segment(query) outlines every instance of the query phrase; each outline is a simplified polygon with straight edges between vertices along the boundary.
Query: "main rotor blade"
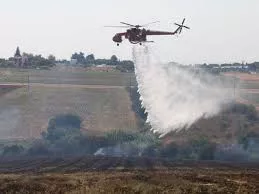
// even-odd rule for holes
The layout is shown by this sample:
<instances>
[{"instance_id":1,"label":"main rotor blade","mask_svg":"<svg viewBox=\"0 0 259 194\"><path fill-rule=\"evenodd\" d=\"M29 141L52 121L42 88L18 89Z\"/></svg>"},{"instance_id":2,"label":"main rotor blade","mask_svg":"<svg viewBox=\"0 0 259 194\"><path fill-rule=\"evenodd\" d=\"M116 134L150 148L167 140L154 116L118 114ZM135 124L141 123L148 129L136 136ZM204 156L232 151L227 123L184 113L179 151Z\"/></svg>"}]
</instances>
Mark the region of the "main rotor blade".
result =
<instances>
[{"instance_id":1,"label":"main rotor blade","mask_svg":"<svg viewBox=\"0 0 259 194\"><path fill-rule=\"evenodd\" d=\"M134 27L136 26L134 25L123 22L119 22L122 24Z\"/></svg>"},{"instance_id":2,"label":"main rotor blade","mask_svg":"<svg viewBox=\"0 0 259 194\"><path fill-rule=\"evenodd\" d=\"M105 27L118 28L128 28L128 26L103 26Z\"/></svg>"},{"instance_id":3,"label":"main rotor blade","mask_svg":"<svg viewBox=\"0 0 259 194\"><path fill-rule=\"evenodd\" d=\"M188 29L190 29L190 28L186 26L181 26Z\"/></svg>"},{"instance_id":4,"label":"main rotor blade","mask_svg":"<svg viewBox=\"0 0 259 194\"><path fill-rule=\"evenodd\" d=\"M152 22L142 25L140 26L142 27L147 26L155 23L159 23L161 21L154 21L156 22Z\"/></svg>"},{"instance_id":5,"label":"main rotor blade","mask_svg":"<svg viewBox=\"0 0 259 194\"><path fill-rule=\"evenodd\" d=\"M185 19L184 17L182 24L183 25L185 21Z\"/></svg>"}]
</instances>

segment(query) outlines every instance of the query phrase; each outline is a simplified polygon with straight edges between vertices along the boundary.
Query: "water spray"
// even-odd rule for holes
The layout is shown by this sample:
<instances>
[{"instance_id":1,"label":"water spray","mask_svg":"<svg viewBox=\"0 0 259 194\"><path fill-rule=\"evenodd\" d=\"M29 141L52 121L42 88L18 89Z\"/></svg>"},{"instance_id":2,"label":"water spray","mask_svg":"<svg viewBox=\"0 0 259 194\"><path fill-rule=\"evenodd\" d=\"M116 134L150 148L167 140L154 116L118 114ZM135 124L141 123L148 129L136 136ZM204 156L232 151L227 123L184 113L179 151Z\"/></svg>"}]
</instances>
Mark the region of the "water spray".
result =
<instances>
[{"instance_id":1,"label":"water spray","mask_svg":"<svg viewBox=\"0 0 259 194\"><path fill-rule=\"evenodd\" d=\"M156 53L153 53L153 50L151 46L134 46L132 52L135 69L136 77L138 84L138 91L141 95L140 99L144 108L148 114L147 122L151 124L153 131L158 133L162 136L172 131L179 131L183 129L187 129L198 120L201 118L209 118L219 113L224 105L232 101L233 94L230 90L226 89L225 85L221 82L219 78L203 71L199 71L197 72L183 66L177 65L163 64L155 59Z\"/></svg>"}]
</instances>

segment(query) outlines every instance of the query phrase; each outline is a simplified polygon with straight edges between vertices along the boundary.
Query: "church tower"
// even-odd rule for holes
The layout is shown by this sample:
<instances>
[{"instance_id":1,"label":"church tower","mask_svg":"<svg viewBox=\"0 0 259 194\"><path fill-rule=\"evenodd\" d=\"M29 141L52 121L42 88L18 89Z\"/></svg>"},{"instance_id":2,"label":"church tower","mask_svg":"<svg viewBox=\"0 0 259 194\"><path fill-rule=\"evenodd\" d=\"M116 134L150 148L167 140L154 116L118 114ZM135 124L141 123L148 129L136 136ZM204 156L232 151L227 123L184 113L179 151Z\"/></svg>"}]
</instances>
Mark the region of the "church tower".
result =
<instances>
[{"instance_id":1,"label":"church tower","mask_svg":"<svg viewBox=\"0 0 259 194\"><path fill-rule=\"evenodd\" d=\"M19 47L17 47L14 57L15 65L17 67L22 67L23 65L23 63L22 56L21 56Z\"/></svg>"}]
</instances>

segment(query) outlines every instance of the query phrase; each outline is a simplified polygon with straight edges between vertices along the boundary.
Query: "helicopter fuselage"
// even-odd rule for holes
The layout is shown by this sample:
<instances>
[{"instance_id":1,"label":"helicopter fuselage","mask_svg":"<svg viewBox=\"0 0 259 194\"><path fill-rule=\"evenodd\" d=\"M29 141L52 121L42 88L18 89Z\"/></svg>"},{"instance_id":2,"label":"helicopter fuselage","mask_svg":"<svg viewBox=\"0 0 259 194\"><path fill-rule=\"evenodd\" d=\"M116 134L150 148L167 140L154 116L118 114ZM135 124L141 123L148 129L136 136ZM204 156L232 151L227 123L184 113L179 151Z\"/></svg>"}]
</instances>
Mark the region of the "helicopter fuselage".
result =
<instances>
[{"instance_id":1,"label":"helicopter fuselage","mask_svg":"<svg viewBox=\"0 0 259 194\"><path fill-rule=\"evenodd\" d=\"M128 39L130 43L135 44L141 44L145 42L154 42L152 41L147 41L147 36L160 35L174 35L179 34L181 33L183 28L185 28L190 29L190 28L184 25L185 19L184 19L181 24L177 24L177 23L174 24L178 26L176 30L171 32L169 31L159 31L147 30L144 28L140 28L145 26L147 25L134 25L123 22L121 22L122 24L133 27L124 32L115 34L115 35L112 39L113 41L117 43L118 47L123 40L123 37L125 37L125 39ZM109 27L122 27L120 26L106 26ZM155 23L157 22L152 22ZM121 26L124 27L126 26Z\"/></svg>"},{"instance_id":2,"label":"helicopter fuselage","mask_svg":"<svg viewBox=\"0 0 259 194\"><path fill-rule=\"evenodd\" d=\"M122 36L126 36L124 37L129 40L129 42L133 44L137 44L141 42L145 42L147 40L146 38L147 34L146 33L146 29L142 28L144 29L135 28L131 28L126 31L126 33L120 33L116 34L113 38L113 41L117 43L121 43L122 41Z\"/></svg>"}]
</instances>

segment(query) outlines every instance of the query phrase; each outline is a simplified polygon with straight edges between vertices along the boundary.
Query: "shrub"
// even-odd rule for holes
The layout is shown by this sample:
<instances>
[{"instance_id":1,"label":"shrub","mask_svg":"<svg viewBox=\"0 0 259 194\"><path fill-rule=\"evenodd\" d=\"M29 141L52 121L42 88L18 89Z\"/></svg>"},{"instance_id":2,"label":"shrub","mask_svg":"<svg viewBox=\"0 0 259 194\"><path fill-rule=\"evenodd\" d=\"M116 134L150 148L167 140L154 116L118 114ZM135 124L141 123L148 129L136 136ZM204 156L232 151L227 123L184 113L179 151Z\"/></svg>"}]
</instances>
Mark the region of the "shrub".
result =
<instances>
[{"instance_id":1,"label":"shrub","mask_svg":"<svg viewBox=\"0 0 259 194\"><path fill-rule=\"evenodd\" d=\"M176 143L171 143L167 145L166 145L159 149L161 150L159 150L160 154L158 154L162 157L172 158L176 158L176 157L178 153L178 149L179 151L178 145L174 144Z\"/></svg>"},{"instance_id":2,"label":"shrub","mask_svg":"<svg viewBox=\"0 0 259 194\"><path fill-rule=\"evenodd\" d=\"M151 157L155 157L161 155L160 153L159 155L159 151L161 150L159 150L157 145L153 145L149 146L143 150L142 155L142 156Z\"/></svg>"},{"instance_id":3,"label":"shrub","mask_svg":"<svg viewBox=\"0 0 259 194\"><path fill-rule=\"evenodd\" d=\"M240 135L238 138L238 142L241 146L242 144L243 149L247 150L249 146L250 141L256 139L258 139L259 138L259 134L256 133L252 131L244 135Z\"/></svg>"},{"instance_id":4,"label":"shrub","mask_svg":"<svg viewBox=\"0 0 259 194\"><path fill-rule=\"evenodd\" d=\"M135 134L131 132L127 132L120 130L115 130L113 131L107 132L105 136L105 137L110 145L120 144L124 142L127 142L132 141L136 139L136 134Z\"/></svg>"},{"instance_id":5,"label":"shrub","mask_svg":"<svg viewBox=\"0 0 259 194\"><path fill-rule=\"evenodd\" d=\"M246 115L246 116L249 120L256 121L258 118L257 112L255 107L253 105L249 105L237 103L233 105L231 109L232 112L238 113Z\"/></svg>"},{"instance_id":6,"label":"shrub","mask_svg":"<svg viewBox=\"0 0 259 194\"><path fill-rule=\"evenodd\" d=\"M213 160L214 158L215 151L216 149L216 145L210 142L209 142L207 138L202 137L202 138L196 140L192 140L190 143L191 146L194 154L196 155L197 159L202 160Z\"/></svg>"},{"instance_id":7,"label":"shrub","mask_svg":"<svg viewBox=\"0 0 259 194\"><path fill-rule=\"evenodd\" d=\"M141 104L140 95L138 91L138 88L136 87L132 88L128 88L129 93L130 91L130 96L132 104L132 109L135 113L141 120L146 121L147 117L147 113L145 112L145 108L143 108Z\"/></svg>"},{"instance_id":8,"label":"shrub","mask_svg":"<svg viewBox=\"0 0 259 194\"><path fill-rule=\"evenodd\" d=\"M42 137L46 140L50 140L48 141L53 142L65 137L66 136L80 135L81 133L80 129L81 127L81 122L82 122L80 117L76 115L70 114L61 114L63 115L59 115L51 119L50 120L48 125L47 132L43 132L42 135Z\"/></svg>"},{"instance_id":9,"label":"shrub","mask_svg":"<svg viewBox=\"0 0 259 194\"><path fill-rule=\"evenodd\" d=\"M5 146L3 149L3 155L6 156L13 156L18 155L24 152L24 150L23 146L19 145L12 145L10 146Z\"/></svg>"},{"instance_id":10,"label":"shrub","mask_svg":"<svg viewBox=\"0 0 259 194\"><path fill-rule=\"evenodd\" d=\"M48 155L50 152L49 148L46 142L40 140L35 142L34 142L30 148L29 148L27 153L32 156L39 156Z\"/></svg>"},{"instance_id":11,"label":"shrub","mask_svg":"<svg viewBox=\"0 0 259 194\"><path fill-rule=\"evenodd\" d=\"M231 161L237 161L235 162L243 161L247 161L249 158L249 154L239 145L233 144L229 144L231 145L218 145L218 146L215 152L215 158L216 160Z\"/></svg>"},{"instance_id":12,"label":"shrub","mask_svg":"<svg viewBox=\"0 0 259 194\"><path fill-rule=\"evenodd\" d=\"M104 137L90 136L91 137L82 136L79 141L79 145L83 150L84 148L84 152L88 154L92 154L96 152L99 148L106 147L110 146L109 145L109 144L108 140Z\"/></svg>"},{"instance_id":13,"label":"shrub","mask_svg":"<svg viewBox=\"0 0 259 194\"><path fill-rule=\"evenodd\" d=\"M216 145L214 144L207 144L202 147L201 148L198 153L198 159L201 160L214 160L214 157L216 149Z\"/></svg>"}]
</instances>

